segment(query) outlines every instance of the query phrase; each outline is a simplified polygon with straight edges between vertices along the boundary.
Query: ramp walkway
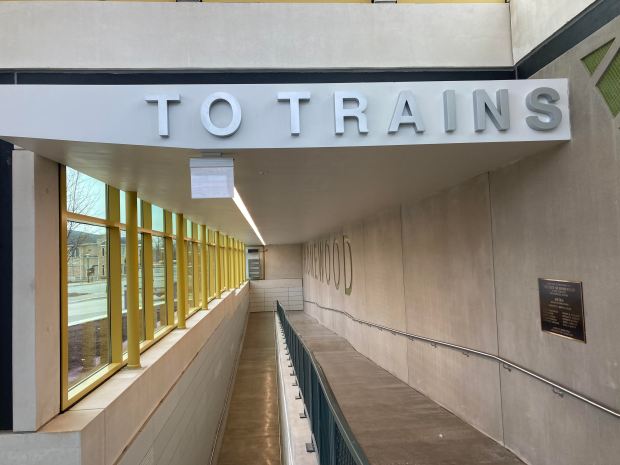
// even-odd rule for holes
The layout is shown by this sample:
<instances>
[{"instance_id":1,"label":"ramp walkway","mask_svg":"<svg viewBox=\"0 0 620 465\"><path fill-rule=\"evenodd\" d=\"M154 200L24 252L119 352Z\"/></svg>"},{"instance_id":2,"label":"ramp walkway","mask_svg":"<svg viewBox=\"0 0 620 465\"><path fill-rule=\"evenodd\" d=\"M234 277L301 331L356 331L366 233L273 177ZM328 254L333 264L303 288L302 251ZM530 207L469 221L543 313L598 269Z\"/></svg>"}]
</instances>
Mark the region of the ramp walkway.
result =
<instances>
[{"instance_id":1,"label":"ramp walkway","mask_svg":"<svg viewBox=\"0 0 620 465\"><path fill-rule=\"evenodd\" d=\"M219 456L217 461L217 465L280 465L281 461L278 398L278 386L275 339L275 324L273 312L249 313L242 352L240 357Z\"/></svg>"},{"instance_id":2,"label":"ramp walkway","mask_svg":"<svg viewBox=\"0 0 620 465\"><path fill-rule=\"evenodd\" d=\"M346 340L320 324L313 318L301 311L279 312L285 314L292 329L316 360L354 437L371 465L523 465L522 461L508 450L357 352Z\"/></svg>"}]
</instances>

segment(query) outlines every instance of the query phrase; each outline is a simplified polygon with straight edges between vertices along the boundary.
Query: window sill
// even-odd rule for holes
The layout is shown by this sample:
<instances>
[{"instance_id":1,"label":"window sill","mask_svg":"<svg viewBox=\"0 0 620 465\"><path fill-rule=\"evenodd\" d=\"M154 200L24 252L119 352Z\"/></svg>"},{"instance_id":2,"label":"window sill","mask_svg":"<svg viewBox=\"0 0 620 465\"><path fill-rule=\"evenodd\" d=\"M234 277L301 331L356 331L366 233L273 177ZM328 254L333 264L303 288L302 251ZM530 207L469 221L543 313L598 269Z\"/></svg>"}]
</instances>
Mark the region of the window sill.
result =
<instances>
[{"instance_id":1,"label":"window sill","mask_svg":"<svg viewBox=\"0 0 620 465\"><path fill-rule=\"evenodd\" d=\"M207 310L196 312L192 318L187 320L187 328L182 330L169 330L165 328L158 333L159 342L150 346L141 356L141 368L131 369L124 367L119 368L102 384L66 411L52 419L36 433L79 433L82 457L97 457L93 463L113 463L117 460L147 419L151 416L228 314L249 302L249 286L245 282L239 289L235 289L210 302ZM162 336L168 330L167 337Z\"/></svg>"}]
</instances>

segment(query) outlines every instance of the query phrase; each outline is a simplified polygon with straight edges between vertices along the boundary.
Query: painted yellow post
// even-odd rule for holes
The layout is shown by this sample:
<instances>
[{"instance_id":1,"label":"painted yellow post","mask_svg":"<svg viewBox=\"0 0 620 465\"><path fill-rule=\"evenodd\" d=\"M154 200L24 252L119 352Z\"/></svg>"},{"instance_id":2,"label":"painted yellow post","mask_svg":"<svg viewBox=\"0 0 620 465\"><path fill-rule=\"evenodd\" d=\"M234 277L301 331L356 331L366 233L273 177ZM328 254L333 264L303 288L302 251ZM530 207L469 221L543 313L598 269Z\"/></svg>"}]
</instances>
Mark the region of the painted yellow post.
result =
<instances>
[{"instance_id":1,"label":"painted yellow post","mask_svg":"<svg viewBox=\"0 0 620 465\"><path fill-rule=\"evenodd\" d=\"M166 321L167 325L172 326L174 325L174 287L173 264L173 246L171 234L172 234L172 213L168 211L164 211L164 230L166 234L165 241L165 256L166 302Z\"/></svg>"},{"instance_id":2,"label":"painted yellow post","mask_svg":"<svg viewBox=\"0 0 620 465\"><path fill-rule=\"evenodd\" d=\"M194 308L201 308L202 288L201 278L202 274L202 269L201 265L202 259L202 252L199 257L198 251L199 249L200 239L199 230L200 228L198 224L192 222L192 237L194 242L190 242L190 245L193 249L192 259L193 261L193 278L194 300Z\"/></svg>"},{"instance_id":3,"label":"painted yellow post","mask_svg":"<svg viewBox=\"0 0 620 465\"><path fill-rule=\"evenodd\" d=\"M246 248L245 243L241 242L242 252L242 282L245 283L246 279Z\"/></svg>"},{"instance_id":4,"label":"painted yellow post","mask_svg":"<svg viewBox=\"0 0 620 465\"><path fill-rule=\"evenodd\" d=\"M239 243L239 265L240 269L239 273L240 287L241 287L244 281L243 266L243 244L240 240Z\"/></svg>"},{"instance_id":5,"label":"painted yellow post","mask_svg":"<svg viewBox=\"0 0 620 465\"><path fill-rule=\"evenodd\" d=\"M150 340L154 339L154 332L155 328L153 302L153 271L152 248L152 237L150 233L144 233L142 239L142 256L143 260L142 264L143 282L143 298L145 326L145 339ZM142 227L146 230L152 230L152 217L151 204L142 200Z\"/></svg>"},{"instance_id":6,"label":"painted yellow post","mask_svg":"<svg viewBox=\"0 0 620 465\"><path fill-rule=\"evenodd\" d=\"M238 239L237 242L237 259L238 273L237 277L238 287L241 287L242 281L242 273L241 252L241 243Z\"/></svg>"},{"instance_id":7,"label":"painted yellow post","mask_svg":"<svg viewBox=\"0 0 620 465\"><path fill-rule=\"evenodd\" d=\"M66 167L60 164L60 186L59 199L61 208L60 229L60 265L61 287L61 329L62 333L61 348L61 379L62 409L66 408L68 399L69 383L68 378L69 352L68 347L69 343L68 332L68 263L67 236L67 213L66 208L67 204L66 195Z\"/></svg>"},{"instance_id":8,"label":"painted yellow post","mask_svg":"<svg viewBox=\"0 0 620 465\"><path fill-rule=\"evenodd\" d=\"M111 363L122 363L122 310L121 267L121 251L120 228L116 226L108 229L109 245L109 287L110 291L109 295L110 321ZM107 190L108 204L108 220L117 225L120 221L120 192L116 189L108 186Z\"/></svg>"},{"instance_id":9,"label":"painted yellow post","mask_svg":"<svg viewBox=\"0 0 620 465\"><path fill-rule=\"evenodd\" d=\"M231 288L237 288L237 266L235 258L236 252L235 248L236 246L236 241L234 238L230 238L231 250L230 255L231 253L231 279L232 283Z\"/></svg>"},{"instance_id":10,"label":"painted yellow post","mask_svg":"<svg viewBox=\"0 0 620 465\"><path fill-rule=\"evenodd\" d=\"M222 281L222 266L220 244L220 231L214 231L215 247L215 263L216 267L215 280L215 298L221 298Z\"/></svg>"},{"instance_id":11,"label":"painted yellow post","mask_svg":"<svg viewBox=\"0 0 620 465\"><path fill-rule=\"evenodd\" d=\"M127 367L134 368L140 367L139 329L140 321L139 307L138 242L137 219L137 192L125 192L126 206L126 264L127 286L126 293L127 315Z\"/></svg>"},{"instance_id":12,"label":"painted yellow post","mask_svg":"<svg viewBox=\"0 0 620 465\"><path fill-rule=\"evenodd\" d=\"M241 243L238 239L237 242L236 252L237 268L237 280L238 286L236 287L241 287L242 281L242 272L241 267L242 269L241 258Z\"/></svg>"},{"instance_id":13,"label":"painted yellow post","mask_svg":"<svg viewBox=\"0 0 620 465\"><path fill-rule=\"evenodd\" d=\"M207 239L207 230L205 225L200 225L201 235L201 246L202 250L201 255L201 290L202 308L207 310L208 306L208 278L209 280L208 273L209 274L207 265L208 263L207 256L208 252Z\"/></svg>"},{"instance_id":14,"label":"painted yellow post","mask_svg":"<svg viewBox=\"0 0 620 465\"><path fill-rule=\"evenodd\" d=\"M187 278L186 255L185 246L185 221L182 213L177 213L176 217L177 245L177 261L178 309L178 329L186 329L187 301L187 288L186 284Z\"/></svg>"},{"instance_id":15,"label":"painted yellow post","mask_svg":"<svg viewBox=\"0 0 620 465\"><path fill-rule=\"evenodd\" d=\"M235 275L234 252L234 239L229 236L228 240L229 254L228 252L229 262L229 281L230 285L229 286L231 290L235 288L236 284L234 276Z\"/></svg>"},{"instance_id":16,"label":"painted yellow post","mask_svg":"<svg viewBox=\"0 0 620 465\"><path fill-rule=\"evenodd\" d=\"M229 262L228 235L222 235L222 248L223 248L222 252L223 272L222 271L223 279L223 290L225 291L229 290L230 286L229 279Z\"/></svg>"}]
</instances>

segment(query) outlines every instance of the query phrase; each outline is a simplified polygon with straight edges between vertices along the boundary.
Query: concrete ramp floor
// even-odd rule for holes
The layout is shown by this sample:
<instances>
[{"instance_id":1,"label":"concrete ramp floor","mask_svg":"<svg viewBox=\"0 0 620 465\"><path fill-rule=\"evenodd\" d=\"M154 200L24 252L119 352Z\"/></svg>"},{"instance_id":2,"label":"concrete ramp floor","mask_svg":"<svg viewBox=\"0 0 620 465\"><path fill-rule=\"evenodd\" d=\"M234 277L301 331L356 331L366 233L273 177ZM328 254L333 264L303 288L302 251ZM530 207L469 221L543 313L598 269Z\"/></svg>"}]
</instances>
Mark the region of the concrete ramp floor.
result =
<instances>
[{"instance_id":1,"label":"concrete ramp floor","mask_svg":"<svg viewBox=\"0 0 620 465\"><path fill-rule=\"evenodd\" d=\"M511 452L360 354L344 339L320 324L313 318L300 311L287 312L289 320L300 337L313 354L321 367L353 433L372 465L524 465L521 461Z\"/></svg>"},{"instance_id":2,"label":"concrete ramp floor","mask_svg":"<svg viewBox=\"0 0 620 465\"><path fill-rule=\"evenodd\" d=\"M243 346L236 375L235 383L217 464L222 465L281 465L278 399L274 314L270 312L250 313Z\"/></svg>"}]
</instances>

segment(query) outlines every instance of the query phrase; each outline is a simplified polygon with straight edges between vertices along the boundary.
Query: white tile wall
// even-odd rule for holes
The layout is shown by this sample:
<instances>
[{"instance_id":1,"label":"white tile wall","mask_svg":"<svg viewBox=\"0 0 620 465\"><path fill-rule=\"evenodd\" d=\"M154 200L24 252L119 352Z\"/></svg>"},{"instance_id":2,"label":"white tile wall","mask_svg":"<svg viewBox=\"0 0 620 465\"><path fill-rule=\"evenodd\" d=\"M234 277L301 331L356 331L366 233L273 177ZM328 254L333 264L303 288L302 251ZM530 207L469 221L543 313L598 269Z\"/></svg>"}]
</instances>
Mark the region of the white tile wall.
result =
<instances>
[{"instance_id":1,"label":"white tile wall","mask_svg":"<svg viewBox=\"0 0 620 465\"><path fill-rule=\"evenodd\" d=\"M273 311L276 309L276 303L278 300L286 310L303 310L303 288L301 279L280 279L276 280L270 280L250 281L250 312Z\"/></svg>"}]
</instances>

